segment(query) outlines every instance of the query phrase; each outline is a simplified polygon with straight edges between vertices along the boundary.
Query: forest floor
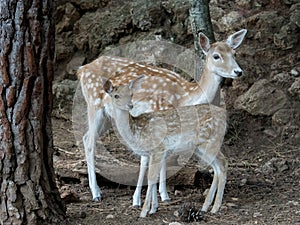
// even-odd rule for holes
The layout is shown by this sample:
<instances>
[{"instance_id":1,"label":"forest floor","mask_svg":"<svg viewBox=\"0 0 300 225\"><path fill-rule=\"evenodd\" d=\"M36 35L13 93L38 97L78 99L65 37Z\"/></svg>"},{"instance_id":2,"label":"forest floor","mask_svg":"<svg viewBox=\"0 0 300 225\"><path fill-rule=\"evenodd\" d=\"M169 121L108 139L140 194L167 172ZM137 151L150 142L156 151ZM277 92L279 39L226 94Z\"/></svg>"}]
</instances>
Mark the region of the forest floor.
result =
<instances>
[{"instance_id":1,"label":"forest floor","mask_svg":"<svg viewBox=\"0 0 300 225\"><path fill-rule=\"evenodd\" d=\"M108 170L113 168L115 173L120 173L123 177L127 169L120 166L124 160L132 159L132 163L137 163L138 159L125 149L111 132L101 142L114 158L115 160L112 164L105 164L101 169L96 162L97 179L103 193L103 198L101 202L93 202L88 185L87 171L83 148L75 138L70 115L59 117L53 116L54 156L54 166L56 170L58 185L63 199L67 207L67 223L74 225L162 225L177 222L182 224L233 225L237 224L282 225L293 225L300 224L300 143L290 138L299 132L283 133L275 136L272 127L272 118L267 116L252 116L245 111L233 109L233 102L228 102L245 91L241 89L239 93L234 93L230 87L225 88L227 104L229 111L229 124L222 148L222 151L229 161L226 187L220 212L215 215L209 213L205 214L201 221L186 223L187 216L178 216L183 209L189 210L189 204L200 210L205 198L203 194L210 184L213 174L197 173L197 161L192 161L178 174L189 172L186 176L173 176L167 182L169 195L171 199L168 203L159 202L158 212L145 218L139 218L140 209L132 207L132 197L135 186L114 183L100 175L109 173L104 169L106 165ZM291 58L297 61L294 57L287 58L276 50L266 48L274 41L270 38L255 41L253 36L258 35L263 28L253 20L253 24L249 23L249 38L242 46L244 53L239 54L238 58L249 57L239 61L244 70L252 75L245 78L242 82L254 83L254 81L270 75L271 65L281 65L282 71L290 66L288 60ZM299 51L291 49L285 52L287 56L297 56L299 64ZM145 198L146 187L144 186L141 199ZM129 177L137 173L138 166L135 171L127 177ZM85 128L81 127L81 135L85 132ZM278 54L282 57L278 62ZM231 7L225 10L231 11ZM282 60L285 64L280 64ZM281 72L281 67L277 72ZM96 156L100 158L96 151Z\"/></svg>"},{"instance_id":2,"label":"forest floor","mask_svg":"<svg viewBox=\"0 0 300 225\"><path fill-rule=\"evenodd\" d=\"M222 205L220 213L216 215L206 214L201 222L194 222L190 224L280 224L300 224L300 181L299 177L300 167L299 146L295 146L276 140L272 140L260 130L258 123L254 124L245 113L242 117L240 113L231 115L231 121L242 121L232 123L225 138L222 150L229 160L228 176ZM55 147L56 151L54 160L61 192L67 205L67 219L72 225L121 224L139 225L144 224L151 225L168 224L175 221L185 224L184 220L188 217L178 217L178 210L188 203L199 209L204 201L204 189L199 183L192 186L189 182L186 186L179 180L168 181L168 190L171 200L168 204L160 202L158 212L145 218L139 218L140 209L131 207L134 187L111 182L100 176L97 177L104 194L102 202L92 202L92 197L88 185L86 165L82 148L77 147L72 131L72 121L54 118L53 123ZM129 157L130 153L115 141L109 139L107 145L114 143L111 152L116 154L119 159ZM205 176L203 184L211 182L211 177ZM144 198L146 188L144 188L142 197ZM192 172L191 177L196 176Z\"/></svg>"}]
</instances>

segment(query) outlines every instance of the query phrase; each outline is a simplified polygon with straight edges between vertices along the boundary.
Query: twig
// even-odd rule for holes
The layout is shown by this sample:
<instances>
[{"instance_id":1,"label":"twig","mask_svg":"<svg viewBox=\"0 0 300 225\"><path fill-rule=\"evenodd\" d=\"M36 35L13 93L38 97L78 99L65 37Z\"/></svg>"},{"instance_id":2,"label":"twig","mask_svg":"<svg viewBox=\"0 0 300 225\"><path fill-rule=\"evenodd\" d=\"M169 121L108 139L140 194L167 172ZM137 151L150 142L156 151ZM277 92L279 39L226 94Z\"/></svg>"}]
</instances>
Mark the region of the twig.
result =
<instances>
[{"instance_id":1,"label":"twig","mask_svg":"<svg viewBox=\"0 0 300 225\"><path fill-rule=\"evenodd\" d=\"M77 154L76 153L68 151L56 146L55 148L59 151L67 154L73 155Z\"/></svg>"},{"instance_id":2,"label":"twig","mask_svg":"<svg viewBox=\"0 0 300 225\"><path fill-rule=\"evenodd\" d=\"M228 165L230 166L228 167L235 167L244 168L247 167L245 168L250 167L258 167L259 165L255 163L233 163Z\"/></svg>"}]
</instances>

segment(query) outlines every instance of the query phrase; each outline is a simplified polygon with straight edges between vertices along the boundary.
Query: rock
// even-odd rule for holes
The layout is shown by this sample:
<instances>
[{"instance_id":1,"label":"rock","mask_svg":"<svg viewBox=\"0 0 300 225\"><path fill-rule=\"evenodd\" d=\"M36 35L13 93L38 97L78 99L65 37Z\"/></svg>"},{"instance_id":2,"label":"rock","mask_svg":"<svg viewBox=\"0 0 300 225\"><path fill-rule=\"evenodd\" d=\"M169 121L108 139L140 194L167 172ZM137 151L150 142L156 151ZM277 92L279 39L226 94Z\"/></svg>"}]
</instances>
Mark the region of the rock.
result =
<instances>
[{"instance_id":1,"label":"rock","mask_svg":"<svg viewBox=\"0 0 300 225\"><path fill-rule=\"evenodd\" d=\"M210 7L210 11L211 19L213 20L217 20L221 19L224 15L225 14L225 10L224 10L221 8L214 5L211 5Z\"/></svg>"},{"instance_id":2,"label":"rock","mask_svg":"<svg viewBox=\"0 0 300 225\"><path fill-rule=\"evenodd\" d=\"M299 29L300 27L300 3L293 5L290 10L290 21L298 26Z\"/></svg>"},{"instance_id":3,"label":"rock","mask_svg":"<svg viewBox=\"0 0 300 225\"><path fill-rule=\"evenodd\" d=\"M300 76L300 72L298 71L300 71L300 67L296 68L298 67L294 68L290 71L290 74L294 76L295 77L299 77Z\"/></svg>"},{"instance_id":4,"label":"rock","mask_svg":"<svg viewBox=\"0 0 300 225\"><path fill-rule=\"evenodd\" d=\"M286 125L288 126L284 126L282 130L282 138L289 142L291 144L295 146L299 146L300 144L300 127L297 125Z\"/></svg>"},{"instance_id":5,"label":"rock","mask_svg":"<svg viewBox=\"0 0 300 225\"><path fill-rule=\"evenodd\" d=\"M300 78L296 78L296 79L289 89L288 90L291 95L296 96L300 98Z\"/></svg>"},{"instance_id":6,"label":"rock","mask_svg":"<svg viewBox=\"0 0 300 225\"><path fill-rule=\"evenodd\" d=\"M240 13L236 11L232 11L222 17L219 21L219 25L218 27L221 32L227 32L232 29L232 25L235 24L239 24L240 20L241 22L242 17Z\"/></svg>"},{"instance_id":7,"label":"rock","mask_svg":"<svg viewBox=\"0 0 300 225\"><path fill-rule=\"evenodd\" d=\"M146 31L155 26L155 24L159 24L163 21L166 16L163 10L163 9L161 1L150 1L146 4L142 1L132 1L131 15L132 13L132 21L135 26L143 31Z\"/></svg>"},{"instance_id":8,"label":"rock","mask_svg":"<svg viewBox=\"0 0 300 225\"><path fill-rule=\"evenodd\" d=\"M68 116L65 115L71 116L72 115L73 97L78 85L78 81L76 81L65 79L65 80L53 84L53 113L55 116L64 118Z\"/></svg>"},{"instance_id":9,"label":"rock","mask_svg":"<svg viewBox=\"0 0 300 225\"><path fill-rule=\"evenodd\" d=\"M297 44L298 43L300 38L299 35L299 29L295 23L290 22L290 23L287 24L281 27L279 33L274 34L274 45L283 50L290 49L294 48Z\"/></svg>"},{"instance_id":10,"label":"rock","mask_svg":"<svg viewBox=\"0 0 300 225\"><path fill-rule=\"evenodd\" d=\"M66 67L66 72L73 77L74 77L74 79L77 77L75 76L77 71L79 67L83 65L86 60L86 57L82 55L79 54L75 54L71 60L71 62L70 60Z\"/></svg>"},{"instance_id":11,"label":"rock","mask_svg":"<svg viewBox=\"0 0 300 225\"><path fill-rule=\"evenodd\" d=\"M75 46L73 42L72 36L72 32L70 31L68 32L64 32L60 35L56 37L56 45L55 58L56 62L69 58L75 51Z\"/></svg>"},{"instance_id":12,"label":"rock","mask_svg":"<svg viewBox=\"0 0 300 225\"><path fill-rule=\"evenodd\" d=\"M262 11L254 15L250 16L247 20L248 27L249 26L255 25L255 27L259 27L258 31L260 32L259 36L260 40L263 40L272 39L274 33L277 33L281 28L286 20L285 18L279 15L277 11L273 11L272 10L268 11Z\"/></svg>"},{"instance_id":13,"label":"rock","mask_svg":"<svg viewBox=\"0 0 300 225\"><path fill-rule=\"evenodd\" d=\"M236 1L236 4L245 9L249 9L250 8L253 1L251 0L238 0L240 1Z\"/></svg>"},{"instance_id":14,"label":"rock","mask_svg":"<svg viewBox=\"0 0 300 225\"><path fill-rule=\"evenodd\" d=\"M66 79L60 82L56 83L53 84L53 89L54 99L59 100L63 99L64 101L67 100L73 100L73 97L75 92L78 85L78 81L74 81Z\"/></svg>"},{"instance_id":15,"label":"rock","mask_svg":"<svg viewBox=\"0 0 300 225\"><path fill-rule=\"evenodd\" d=\"M70 3L66 3L65 5L59 7L58 12L60 12L63 14L61 19L60 19L58 24L56 26L56 33L60 33L64 31L69 31L73 29L73 26L76 21L80 18L80 14L74 6ZM62 8L64 9L61 9Z\"/></svg>"},{"instance_id":16,"label":"rock","mask_svg":"<svg viewBox=\"0 0 300 225\"><path fill-rule=\"evenodd\" d=\"M272 126L277 127L282 126L287 124L291 121L292 113L290 109L281 109L274 113L274 115L272 117Z\"/></svg>"},{"instance_id":17,"label":"rock","mask_svg":"<svg viewBox=\"0 0 300 225\"><path fill-rule=\"evenodd\" d=\"M247 184L247 179L245 178L241 180L240 185L241 186L245 186L246 182Z\"/></svg>"},{"instance_id":18,"label":"rock","mask_svg":"<svg viewBox=\"0 0 300 225\"><path fill-rule=\"evenodd\" d=\"M79 201L79 197L77 193L73 190L70 187L70 186L65 185L60 188L60 195L63 201L68 204L68 203L77 202Z\"/></svg>"},{"instance_id":19,"label":"rock","mask_svg":"<svg viewBox=\"0 0 300 225\"><path fill-rule=\"evenodd\" d=\"M262 79L253 84L249 90L245 93L237 98L234 104L235 109L241 109L246 111L253 115L265 115L269 116L273 114L280 109L287 108L288 104L289 105L287 97L284 92L280 90L275 87L266 79Z\"/></svg>"},{"instance_id":20,"label":"rock","mask_svg":"<svg viewBox=\"0 0 300 225\"><path fill-rule=\"evenodd\" d=\"M182 223L176 222L173 222L169 223L169 225L184 225Z\"/></svg>"},{"instance_id":21,"label":"rock","mask_svg":"<svg viewBox=\"0 0 300 225\"><path fill-rule=\"evenodd\" d=\"M275 34L274 35L274 44L278 47L282 49L290 49L294 47L296 47L300 40L299 32L300 30L300 3L293 5L289 11L289 15L290 17L288 22L282 26L279 32Z\"/></svg>"},{"instance_id":22,"label":"rock","mask_svg":"<svg viewBox=\"0 0 300 225\"><path fill-rule=\"evenodd\" d=\"M298 0L283 0L284 3L288 5L294 4L298 2Z\"/></svg>"},{"instance_id":23,"label":"rock","mask_svg":"<svg viewBox=\"0 0 300 225\"><path fill-rule=\"evenodd\" d=\"M114 217L114 215L110 214L106 216L106 219L113 219Z\"/></svg>"},{"instance_id":24,"label":"rock","mask_svg":"<svg viewBox=\"0 0 300 225\"><path fill-rule=\"evenodd\" d=\"M239 206L237 204L228 202L227 204L226 202L226 206L230 207L231 208L236 208Z\"/></svg>"},{"instance_id":25,"label":"rock","mask_svg":"<svg viewBox=\"0 0 300 225\"><path fill-rule=\"evenodd\" d=\"M263 132L265 134L269 136L274 138L278 136L278 131L277 133L274 129L270 128L266 128L268 129L264 129Z\"/></svg>"},{"instance_id":26,"label":"rock","mask_svg":"<svg viewBox=\"0 0 300 225\"><path fill-rule=\"evenodd\" d=\"M176 190L175 189L174 195L177 196L182 196L182 191Z\"/></svg>"},{"instance_id":27,"label":"rock","mask_svg":"<svg viewBox=\"0 0 300 225\"><path fill-rule=\"evenodd\" d=\"M72 3L81 9L81 10L86 11L94 11L100 8L102 8L106 6L109 2L109 0L96 0L98 1L92 0L71 0L70 2Z\"/></svg>"},{"instance_id":28,"label":"rock","mask_svg":"<svg viewBox=\"0 0 300 225\"><path fill-rule=\"evenodd\" d=\"M292 76L287 72L282 72L280 73L279 73L273 76L272 81L276 83L276 84L281 86L282 87L287 85L291 85L291 84L293 81L294 80Z\"/></svg>"},{"instance_id":29,"label":"rock","mask_svg":"<svg viewBox=\"0 0 300 225\"><path fill-rule=\"evenodd\" d=\"M104 11L98 10L95 12L88 12L83 15L74 25L74 44L79 50L86 51L88 50L90 55L96 55L107 46L119 40L121 36L124 36L132 32L131 25L132 27L132 22L130 16L130 3L126 3L112 11ZM101 23L98 22L101 21Z\"/></svg>"},{"instance_id":30,"label":"rock","mask_svg":"<svg viewBox=\"0 0 300 225\"><path fill-rule=\"evenodd\" d=\"M287 162L285 159L277 158L272 158L272 159L265 163L262 167L257 169L258 170L259 170L265 174L269 175L274 173L276 172L280 172L280 173L289 169Z\"/></svg>"}]
</instances>

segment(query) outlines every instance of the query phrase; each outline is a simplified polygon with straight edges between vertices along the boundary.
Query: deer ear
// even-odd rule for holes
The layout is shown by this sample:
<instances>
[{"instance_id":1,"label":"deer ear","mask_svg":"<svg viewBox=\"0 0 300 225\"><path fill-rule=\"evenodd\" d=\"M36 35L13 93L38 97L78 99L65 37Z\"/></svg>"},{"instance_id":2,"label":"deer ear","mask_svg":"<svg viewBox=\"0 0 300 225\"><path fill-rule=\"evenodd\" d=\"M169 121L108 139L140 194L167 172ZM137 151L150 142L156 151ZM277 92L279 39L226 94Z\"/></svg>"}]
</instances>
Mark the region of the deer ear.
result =
<instances>
[{"instance_id":1,"label":"deer ear","mask_svg":"<svg viewBox=\"0 0 300 225\"><path fill-rule=\"evenodd\" d=\"M210 48L209 38L203 33L201 31L199 34L199 43L202 50L205 55L207 55Z\"/></svg>"},{"instance_id":2,"label":"deer ear","mask_svg":"<svg viewBox=\"0 0 300 225\"><path fill-rule=\"evenodd\" d=\"M103 88L106 93L110 94L112 92L114 88L111 81L109 79L103 78L102 77Z\"/></svg>"},{"instance_id":3,"label":"deer ear","mask_svg":"<svg viewBox=\"0 0 300 225\"><path fill-rule=\"evenodd\" d=\"M138 83L136 82L143 78L147 76L144 75L141 75L139 76L131 81L130 81L128 85L131 90L135 84L136 85Z\"/></svg>"},{"instance_id":4,"label":"deer ear","mask_svg":"<svg viewBox=\"0 0 300 225\"><path fill-rule=\"evenodd\" d=\"M229 36L226 42L232 49L235 49L239 47L243 40L247 32L246 28L241 30Z\"/></svg>"}]
</instances>

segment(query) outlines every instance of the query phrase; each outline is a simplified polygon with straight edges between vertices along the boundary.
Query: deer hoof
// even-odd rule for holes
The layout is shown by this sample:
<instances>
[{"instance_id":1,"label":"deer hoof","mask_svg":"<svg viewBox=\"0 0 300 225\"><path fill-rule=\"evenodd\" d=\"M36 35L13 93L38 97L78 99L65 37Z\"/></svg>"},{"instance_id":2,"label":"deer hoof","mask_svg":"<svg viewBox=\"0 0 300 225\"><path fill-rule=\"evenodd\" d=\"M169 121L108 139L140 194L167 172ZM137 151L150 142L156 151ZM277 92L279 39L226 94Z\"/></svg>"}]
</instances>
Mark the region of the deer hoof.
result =
<instances>
[{"instance_id":1,"label":"deer hoof","mask_svg":"<svg viewBox=\"0 0 300 225\"><path fill-rule=\"evenodd\" d=\"M96 202L100 202L101 201L101 197L96 197L92 199L94 200L92 201Z\"/></svg>"}]
</instances>

